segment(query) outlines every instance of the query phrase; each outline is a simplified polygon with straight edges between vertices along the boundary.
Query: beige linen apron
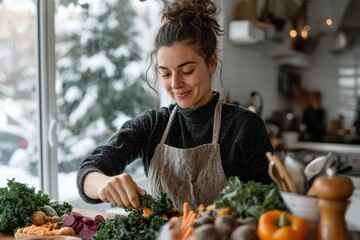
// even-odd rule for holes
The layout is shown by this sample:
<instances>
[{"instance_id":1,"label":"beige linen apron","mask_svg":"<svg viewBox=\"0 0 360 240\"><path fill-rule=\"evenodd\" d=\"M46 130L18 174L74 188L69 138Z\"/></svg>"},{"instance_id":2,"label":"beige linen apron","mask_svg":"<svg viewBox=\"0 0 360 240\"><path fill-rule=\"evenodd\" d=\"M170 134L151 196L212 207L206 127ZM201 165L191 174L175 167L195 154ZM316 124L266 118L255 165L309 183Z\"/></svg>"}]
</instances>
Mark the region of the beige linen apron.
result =
<instances>
[{"instance_id":1,"label":"beige linen apron","mask_svg":"<svg viewBox=\"0 0 360 240\"><path fill-rule=\"evenodd\" d=\"M195 208L202 204L208 205L213 203L216 197L226 183L226 178L221 164L220 147L218 143L221 121L221 116L222 104L219 100L215 109L214 117L213 138L212 143L197 146L197 147L186 149L175 148L165 144L166 139L173 121L176 115L176 107L174 108L162 137L161 141L156 148L148 172L148 191L153 196L157 196L161 192L166 192L169 198L173 200L175 206L181 209L185 201L189 202L191 207Z\"/></svg>"}]
</instances>

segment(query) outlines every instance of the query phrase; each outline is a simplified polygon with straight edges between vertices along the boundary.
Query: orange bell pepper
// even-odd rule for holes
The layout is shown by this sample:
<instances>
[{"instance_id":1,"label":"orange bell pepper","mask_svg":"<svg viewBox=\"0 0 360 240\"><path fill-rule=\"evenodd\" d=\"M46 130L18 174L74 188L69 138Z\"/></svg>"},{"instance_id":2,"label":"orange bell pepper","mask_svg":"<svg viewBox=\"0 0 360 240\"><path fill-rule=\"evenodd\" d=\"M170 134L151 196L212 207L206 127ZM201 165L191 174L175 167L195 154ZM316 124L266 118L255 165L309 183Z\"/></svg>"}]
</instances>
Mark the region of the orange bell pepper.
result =
<instances>
[{"instance_id":1,"label":"orange bell pepper","mask_svg":"<svg viewBox=\"0 0 360 240\"><path fill-rule=\"evenodd\" d=\"M265 212L260 216L258 224L257 233L260 240L305 240L308 232L308 228L306 220L289 213L283 212L279 210L271 210Z\"/></svg>"}]
</instances>

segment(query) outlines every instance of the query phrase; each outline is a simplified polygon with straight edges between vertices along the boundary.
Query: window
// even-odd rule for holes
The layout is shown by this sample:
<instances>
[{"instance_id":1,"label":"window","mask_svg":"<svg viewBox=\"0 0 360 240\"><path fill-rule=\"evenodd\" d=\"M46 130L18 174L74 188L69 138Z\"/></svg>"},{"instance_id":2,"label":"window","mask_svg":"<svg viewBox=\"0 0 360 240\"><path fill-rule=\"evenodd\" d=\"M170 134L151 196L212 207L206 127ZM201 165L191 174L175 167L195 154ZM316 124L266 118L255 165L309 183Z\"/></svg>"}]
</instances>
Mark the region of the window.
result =
<instances>
[{"instance_id":1,"label":"window","mask_svg":"<svg viewBox=\"0 0 360 240\"><path fill-rule=\"evenodd\" d=\"M38 163L39 157L37 153L38 146L38 142L39 106L37 100L37 68L36 41L36 4L34 0L4 0L0 2L0 115L0 187L7 186L7 179L14 178L21 182L26 182L37 189L41 188Z\"/></svg>"},{"instance_id":2,"label":"window","mask_svg":"<svg viewBox=\"0 0 360 240\"><path fill-rule=\"evenodd\" d=\"M87 1L67 1L65 5L60 1L56 2L55 26L56 40L56 90L58 113L58 146L57 150L59 166L59 199L66 199L79 196L75 185L76 170L82 159L92 151L98 145L106 142L109 137L127 120L141 113L153 105L153 98L145 85L144 76L146 69L146 54L152 45L152 40L146 36L154 36L153 32L157 25L153 18L157 19L161 4L154 2L150 3L146 2L122 0L89 0ZM149 9L149 7L158 7L158 9ZM129 170L138 170L130 166ZM138 161L134 166L141 166ZM142 176L140 171L138 177Z\"/></svg>"},{"instance_id":3,"label":"window","mask_svg":"<svg viewBox=\"0 0 360 240\"><path fill-rule=\"evenodd\" d=\"M343 118L343 122L345 129L352 129L357 116L357 109L360 102L360 52L353 51L341 57L341 66L339 69L339 78L338 82L339 86L339 98L340 104L339 113Z\"/></svg>"},{"instance_id":4,"label":"window","mask_svg":"<svg viewBox=\"0 0 360 240\"><path fill-rule=\"evenodd\" d=\"M154 99L144 80L146 68L147 54L152 46L154 33L159 25L159 12L164 3L160 1L108 0L51 0L47 1L35 0L0 0L0 151L0 187L6 186L6 179L14 178L42 190L53 198L68 201L78 197L75 181L76 173L80 161L98 145L106 142L111 135L127 120L154 106ZM143 171L139 171L140 162L137 161L126 170L133 171L136 177L143 178Z\"/></svg>"}]
</instances>

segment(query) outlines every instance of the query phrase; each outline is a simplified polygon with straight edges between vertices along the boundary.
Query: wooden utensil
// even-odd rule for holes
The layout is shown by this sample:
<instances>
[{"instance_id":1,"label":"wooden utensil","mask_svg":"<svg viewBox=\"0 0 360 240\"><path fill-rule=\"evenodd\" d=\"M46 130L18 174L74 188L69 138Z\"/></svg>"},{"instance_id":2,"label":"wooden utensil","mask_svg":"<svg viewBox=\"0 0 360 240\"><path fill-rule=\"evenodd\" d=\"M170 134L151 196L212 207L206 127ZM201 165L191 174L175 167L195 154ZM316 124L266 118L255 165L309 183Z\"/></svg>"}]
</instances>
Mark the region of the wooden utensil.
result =
<instances>
[{"instance_id":1,"label":"wooden utensil","mask_svg":"<svg viewBox=\"0 0 360 240\"><path fill-rule=\"evenodd\" d=\"M274 162L274 165L279 173L279 174L281 178L285 183L289 191L290 192L297 193L297 191L295 185L281 160L275 155L274 156L271 152L267 152L266 155L271 165L272 163L270 162Z\"/></svg>"},{"instance_id":2,"label":"wooden utensil","mask_svg":"<svg viewBox=\"0 0 360 240\"><path fill-rule=\"evenodd\" d=\"M274 161L270 161L268 170L269 174L269 175L272 179L277 185L280 190L285 192L289 192L289 190L286 184L282 178L281 177L279 173L277 167L276 169L275 163Z\"/></svg>"}]
</instances>

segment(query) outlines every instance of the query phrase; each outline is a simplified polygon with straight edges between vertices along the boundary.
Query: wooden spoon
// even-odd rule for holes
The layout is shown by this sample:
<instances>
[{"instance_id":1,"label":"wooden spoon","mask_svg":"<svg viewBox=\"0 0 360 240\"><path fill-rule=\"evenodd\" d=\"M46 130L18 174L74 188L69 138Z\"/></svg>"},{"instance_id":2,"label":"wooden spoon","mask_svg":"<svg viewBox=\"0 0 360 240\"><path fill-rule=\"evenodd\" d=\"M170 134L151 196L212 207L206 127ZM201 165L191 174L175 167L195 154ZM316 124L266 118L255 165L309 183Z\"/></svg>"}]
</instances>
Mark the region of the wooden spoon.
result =
<instances>
[{"instance_id":1,"label":"wooden spoon","mask_svg":"<svg viewBox=\"0 0 360 240\"><path fill-rule=\"evenodd\" d=\"M274 164L279 173L280 176L284 181L286 185L289 190L289 192L296 193L297 193L297 191L295 185L281 160L275 155L274 156L271 152L267 152L266 155L271 165L271 162L274 162Z\"/></svg>"},{"instance_id":2,"label":"wooden spoon","mask_svg":"<svg viewBox=\"0 0 360 240\"><path fill-rule=\"evenodd\" d=\"M272 179L277 185L280 190L285 192L289 192L289 190L286 184L282 178L281 177L279 173L277 167L276 169L275 163L274 161L270 161L268 170L269 174L269 175Z\"/></svg>"}]
</instances>

